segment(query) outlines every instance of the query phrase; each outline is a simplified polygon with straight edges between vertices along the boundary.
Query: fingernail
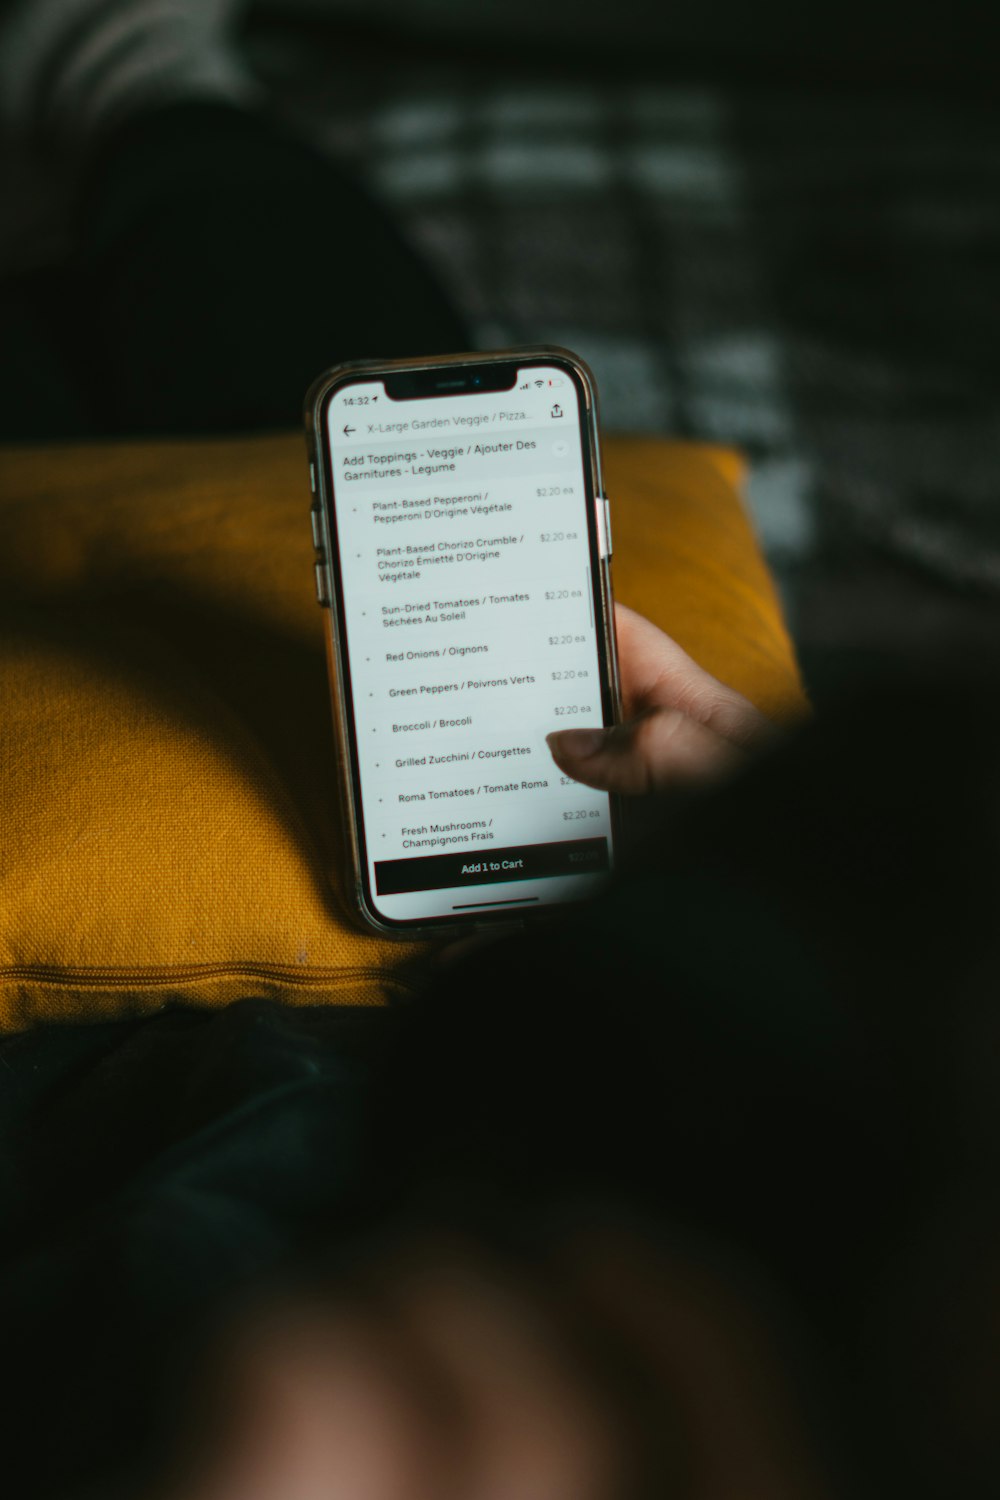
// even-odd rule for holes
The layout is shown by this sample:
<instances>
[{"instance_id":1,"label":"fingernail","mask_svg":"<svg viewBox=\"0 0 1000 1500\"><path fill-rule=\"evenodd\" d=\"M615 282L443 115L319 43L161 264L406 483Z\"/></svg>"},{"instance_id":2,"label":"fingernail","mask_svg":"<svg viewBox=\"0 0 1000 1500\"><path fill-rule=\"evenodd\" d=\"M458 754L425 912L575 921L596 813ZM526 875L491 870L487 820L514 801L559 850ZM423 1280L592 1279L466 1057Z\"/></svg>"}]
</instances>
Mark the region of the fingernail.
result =
<instances>
[{"instance_id":1,"label":"fingernail","mask_svg":"<svg viewBox=\"0 0 1000 1500\"><path fill-rule=\"evenodd\" d=\"M585 758L596 754L604 748L606 741L606 730L578 728L554 732L546 736L550 749L579 758Z\"/></svg>"}]
</instances>

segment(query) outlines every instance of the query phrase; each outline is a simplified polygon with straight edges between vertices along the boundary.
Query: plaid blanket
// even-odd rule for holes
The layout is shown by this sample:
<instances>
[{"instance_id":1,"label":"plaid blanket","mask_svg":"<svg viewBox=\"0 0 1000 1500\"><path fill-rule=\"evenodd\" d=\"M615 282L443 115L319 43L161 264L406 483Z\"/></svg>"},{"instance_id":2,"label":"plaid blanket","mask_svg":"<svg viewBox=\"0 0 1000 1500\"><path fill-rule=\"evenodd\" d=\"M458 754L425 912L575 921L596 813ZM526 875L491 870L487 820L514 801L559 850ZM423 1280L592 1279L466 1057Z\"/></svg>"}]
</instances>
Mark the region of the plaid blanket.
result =
<instances>
[{"instance_id":1,"label":"plaid blanket","mask_svg":"<svg viewBox=\"0 0 1000 1500\"><path fill-rule=\"evenodd\" d=\"M765 547L785 580L826 546L861 543L917 563L956 583L1000 591L1000 302L994 292L1000 222L1000 116L986 101L949 96L761 91L618 81L511 82L509 73L454 64L403 72L344 70L328 59L297 72L285 106L306 133L356 162L445 275L472 317L482 346L552 340L578 350L596 369L607 429L667 433L739 445L753 459L751 502Z\"/></svg>"}]
</instances>

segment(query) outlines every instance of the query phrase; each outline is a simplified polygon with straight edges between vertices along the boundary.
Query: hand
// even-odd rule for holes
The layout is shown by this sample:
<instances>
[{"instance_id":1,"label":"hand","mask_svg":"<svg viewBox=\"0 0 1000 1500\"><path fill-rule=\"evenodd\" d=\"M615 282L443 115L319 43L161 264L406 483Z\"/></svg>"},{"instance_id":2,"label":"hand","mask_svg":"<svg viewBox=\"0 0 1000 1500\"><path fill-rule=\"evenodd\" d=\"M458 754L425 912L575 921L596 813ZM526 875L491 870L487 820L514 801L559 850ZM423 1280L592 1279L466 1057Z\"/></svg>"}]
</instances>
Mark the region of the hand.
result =
<instances>
[{"instance_id":1,"label":"hand","mask_svg":"<svg viewBox=\"0 0 1000 1500\"><path fill-rule=\"evenodd\" d=\"M621 604L615 606L623 705L627 722L609 729L566 729L546 736L559 770L588 786L626 796L647 793L678 783L711 778L737 768L749 752L769 744L778 731L748 700L701 669L672 639L646 619Z\"/></svg>"}]
</instances>

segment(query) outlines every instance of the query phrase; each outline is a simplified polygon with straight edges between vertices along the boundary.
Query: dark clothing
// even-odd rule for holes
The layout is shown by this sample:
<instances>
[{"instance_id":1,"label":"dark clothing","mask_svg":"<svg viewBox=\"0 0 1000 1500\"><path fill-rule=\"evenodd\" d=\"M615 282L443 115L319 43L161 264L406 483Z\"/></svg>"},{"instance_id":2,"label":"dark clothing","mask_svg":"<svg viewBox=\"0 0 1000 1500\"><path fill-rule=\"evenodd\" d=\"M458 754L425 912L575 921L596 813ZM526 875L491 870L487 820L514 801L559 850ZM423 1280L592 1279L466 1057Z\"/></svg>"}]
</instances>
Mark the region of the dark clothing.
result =
<instances>
[{"instance_id":1,"label":"dark clothing","mask_svg":"<svg viewBox=\"0 0 1000 1500\"><path fill-rule=\"evenodd\" d=\"M885 1494L949 1495L959 1465L965 1494L987 1494L996 1475L992 1416L980 1425L963 1408L961 1448L947 1426L948 1380L980 1358L987 1277L976 1265L976 1216L992 1223L1000 1150L995 1059L1000 827L1000 713L968 692L934 687L919 695L881 695L791 743L724 788L648 814L652 835L609 895L561 922L472 951L402 1012L296 1012L252 1001L216 1014L167 1013L146 1022L30 1034L0 1046L0 1063L22 1094L4 1136L22 1139L10 1190L3 1283L6 1472L27 1440L32 1460L20 1496L71 1494L88 1471L102 1490L169 1447L170 1425L201 1351L242 1298L312 1257L319 1243L329 1259L374 1228L443 1219L519 1258L538 1253L554 1207L569 1201L632 1214L755 1273L776 1290L821 1369L825 1418ZM47 1430L66 1433L64 1447L44 1447Z\"/></svg>"},{"instance_id":2,"label":"dark clothing","mask_svg":"<svg viewBox=\"0 0 1000 1500\"><path fill-rule=\"evenodd\" d=\"M82 187L76 253L71 266L23 277L0 290L4 356L0 369L0 441L28 441L233 432L298 426L305 390L320 371L341 360L456 352L470 348L469 329L434 276L371 195L332 161L264 119L221 104L186 104L136 118L109 142Z\"/></svg>"},{"instance_id":3,"label":"dark clothing","mask_svg":"<svg viewBox=\"0 0 1000 1500\"><path fill-rule=\"evenodd\" d=\"M346 1234L365 1156L359 1133L372 1064L386 1033L385 1018L372 1010L286 1011L250 1001L218 1014L173 1010L146 1022L46 1028L5 1040L0 1048L3 1189L0 1300L5 1310L0 1409L7 1481L18 1494L37 1497L143 1493L177 1453L197 1411L191 1408L204 1354L239 1309L292 1269L320 1227L334 1239Z\"/></svg>"}]
</instances>

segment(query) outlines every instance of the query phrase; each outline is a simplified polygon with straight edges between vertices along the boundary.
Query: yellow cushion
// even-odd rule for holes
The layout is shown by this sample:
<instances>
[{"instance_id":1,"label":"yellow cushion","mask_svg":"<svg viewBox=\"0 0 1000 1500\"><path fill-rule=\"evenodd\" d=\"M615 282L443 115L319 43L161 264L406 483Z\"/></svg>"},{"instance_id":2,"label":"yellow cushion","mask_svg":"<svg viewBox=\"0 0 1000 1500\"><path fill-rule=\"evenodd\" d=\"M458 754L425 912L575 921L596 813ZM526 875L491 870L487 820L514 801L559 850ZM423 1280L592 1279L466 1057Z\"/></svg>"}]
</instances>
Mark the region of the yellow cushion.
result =
<instances>
[{"instance_id":1,"label":"yellow cushion","mask_svg":"<svg viewBox=\"0 0 1000 1500\"><path fill-rule=\"evenodd\" d=\"M0 1030L17 1030L41 1021L101 1019L151 1011L173 1001L216 1006L253 992L293 1003L376 1003L409 982L422 950L364 934L347 921L336 889L342 864L320 613L314 600L305 450L295 435L251 440L0 450L0 733L3 737L0 858ZM778 717L800 713L805 703L774 589L739 501L740 459L719 449L612 438L606 446L619 597L654 618L710 669Z\"/></svg>"}]
</instances>

